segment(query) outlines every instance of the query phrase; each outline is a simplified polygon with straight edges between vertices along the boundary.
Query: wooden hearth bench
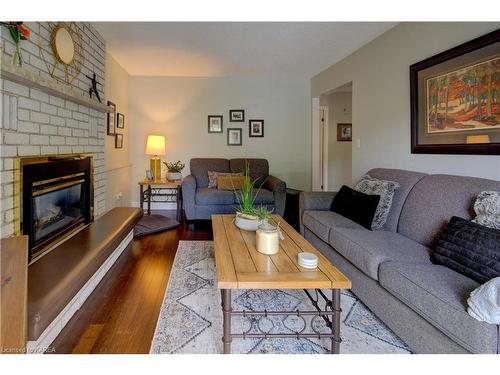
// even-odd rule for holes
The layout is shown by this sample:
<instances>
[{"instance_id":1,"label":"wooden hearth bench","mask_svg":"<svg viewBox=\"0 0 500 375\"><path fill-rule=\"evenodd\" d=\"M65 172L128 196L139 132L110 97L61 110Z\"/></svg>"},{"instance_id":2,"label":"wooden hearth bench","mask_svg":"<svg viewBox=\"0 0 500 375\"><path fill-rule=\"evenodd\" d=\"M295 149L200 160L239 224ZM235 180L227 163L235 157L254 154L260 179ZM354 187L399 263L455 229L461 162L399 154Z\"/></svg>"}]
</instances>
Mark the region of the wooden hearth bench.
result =
<instances>
[{"instance_id":1,"label":"wooden hearth bench","mask_svg":"<svg viewBox=\"0 0 500 375\"><path fill-rule=\"evenodd\" d=\"M74 314L82 305L117 259L130 243L133 237L133 228L142 216L142 210L138 208L119 207L111 210L93 222L69 239L36 261L28 267L28 336L27 351L33 353L50 351L50 345Z\"/></svg>"}]
</instances>

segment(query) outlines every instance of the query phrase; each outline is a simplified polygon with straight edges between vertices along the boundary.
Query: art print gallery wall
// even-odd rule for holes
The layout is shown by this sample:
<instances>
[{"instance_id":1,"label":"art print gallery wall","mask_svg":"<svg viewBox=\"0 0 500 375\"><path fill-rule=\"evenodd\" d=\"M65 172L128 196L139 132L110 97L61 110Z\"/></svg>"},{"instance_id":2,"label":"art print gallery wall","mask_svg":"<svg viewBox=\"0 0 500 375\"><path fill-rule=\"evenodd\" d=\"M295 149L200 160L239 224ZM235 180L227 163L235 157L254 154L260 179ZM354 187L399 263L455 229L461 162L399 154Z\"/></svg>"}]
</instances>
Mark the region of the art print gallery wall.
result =
<instances>
[{"instance_id":1,"label":"art print gallery wall","mask_svg":"<svg viewBox=\"0 0 500 375\"><path fill-rule=\"evenodd\" d=\"M312 78L311 83L311 97L315 98L340 86L352 81L353 86L352 107L353 137L352 160L353 180L358 180L369 168L378 167L400 168L426 172L475 176L500 180L500 156L410 154L410 93L409 66L431 56L500 28L500 23L401 23L349 56ZM312 133L313 153L319 141L318 129L313 126ZM355 139L360 139L360 149L355 146Z\"/></svg>"},{"instance_id":2,"label":"art print gallery wall","mask_svg":"<svg viewBox=\"0 0 500 375\"><path fill-rule=\"evenodd\" d=\"M185 176L189 173L189 159L197 157L215 157L232 158L245 157L265 158L269 160L271 173L286 181L289 186L300 189L310 189L310 94L308 77L221 77L209 78L187 77L147 77L131 76L129 89L130 157L132 164L132 202L138 201L137 180L145 177L145 170L149 168L149 156L145 155L146 135L155 134L166 135L166 155L161 159L171 161L181 160L186 163ZM223 134L208 134L207 115L223 115ZM264 119L264 138L249 138L248 119ZM227 132L228 128L242 128L242 146L227 146ZM245 109L245 122L229 122L229 109Z\"/></svg>"}]
</instances>

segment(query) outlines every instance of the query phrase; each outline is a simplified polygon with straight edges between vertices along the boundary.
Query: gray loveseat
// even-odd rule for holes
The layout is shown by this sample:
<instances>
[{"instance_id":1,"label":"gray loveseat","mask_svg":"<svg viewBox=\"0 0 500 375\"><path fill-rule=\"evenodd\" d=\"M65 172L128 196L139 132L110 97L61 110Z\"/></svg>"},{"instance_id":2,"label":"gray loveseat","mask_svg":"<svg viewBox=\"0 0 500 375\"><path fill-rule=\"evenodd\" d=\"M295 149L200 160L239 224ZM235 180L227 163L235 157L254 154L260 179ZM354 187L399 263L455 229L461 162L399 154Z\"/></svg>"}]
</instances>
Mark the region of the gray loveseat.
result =
<instances>
[{"instance_id":1,"label":"gray loveseat","mask_svg":"<svg viewBox=\"0 0 500 375\"><path fill-rule=\"evenodd\" d=\"M353 292L416 353L499 353L499 326L478 321L469 316L466 310L469 293L479 286L477 282L448 268L431 263L429 255L434 244L450 218L454 215L469 219L474 216L473 203L478 193L484 190L500 190L500 181L447 175L429 175L409 171L389 169L372 169L367 174L376 178L397 181L401 186L396 192L388 219L382 231L371 231L329 210L335 193L325 192L302 193L300 199L301 233L352 280Z\"/></svg>"},{"instance_id":2,"label":"gray loveseat","mask_svg":"<svg viewBox=\"0 0 500 375\"><path fill-rule=\"evenodd\" d=\"M276 214L283 215L286 196L286 183L269 174L269 165L267 159L239 159L195 158L190 160L190 168L191 174L184 179L182 185L183 204L187 220L210 219L212 214L221 214L234 213L237 202L234 192L230 191L220 191L216 189L208 188L208 171L225 172L244 172L245 162L249 164L251 178L256 182L256 187L262 186L255 198L255 205L262 205L274 210Z\"/></svg>"}]
</instances>

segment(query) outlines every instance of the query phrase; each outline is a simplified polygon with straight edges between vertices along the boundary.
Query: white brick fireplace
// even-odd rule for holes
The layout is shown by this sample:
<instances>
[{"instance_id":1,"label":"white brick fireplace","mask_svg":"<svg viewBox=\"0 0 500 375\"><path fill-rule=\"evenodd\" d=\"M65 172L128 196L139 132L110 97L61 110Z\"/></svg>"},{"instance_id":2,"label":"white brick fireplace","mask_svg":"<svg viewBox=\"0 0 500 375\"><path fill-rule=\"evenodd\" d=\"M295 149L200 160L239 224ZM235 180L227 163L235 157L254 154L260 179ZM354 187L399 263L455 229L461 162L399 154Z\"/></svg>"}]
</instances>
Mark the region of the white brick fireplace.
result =
<instances>
[{"instance_id":1,"label":"white brick fireplace","mask_svg":"<svg viewBox=\"0 0 500 375\"><path fill-rule=\"evenodd\" d=\"M14 233L14 224L15 210L19 208L14 197L15 159L20 157L71 154L92 154L94 161L94 213L97 217L105 212L105 198L104 143L106 128L106 114L100 110L71 100L71 96L54 94L36 85L17 83L11 80L5 79L5 70L2 66L1 92L0 160L0 237L8 237ZM95 73L98 81L101 100L105 103L104 87L105 73L105 42L89 23L77 23L83 38L85 57L82 71L68 89L86 96L91 82L85 75L91 76ZM40 55L38 44L41 39L44 45L50 45L50 32L48 23L25 23L31 32L30 40L21 42L24 63L23 70L31 72L35 78L50 83L57 80L50 77L46 66ZM15 48L7 30L3 26L1 31L2 53L2 65L10 63L10 57Z\"/></svg>"}]
</instances>

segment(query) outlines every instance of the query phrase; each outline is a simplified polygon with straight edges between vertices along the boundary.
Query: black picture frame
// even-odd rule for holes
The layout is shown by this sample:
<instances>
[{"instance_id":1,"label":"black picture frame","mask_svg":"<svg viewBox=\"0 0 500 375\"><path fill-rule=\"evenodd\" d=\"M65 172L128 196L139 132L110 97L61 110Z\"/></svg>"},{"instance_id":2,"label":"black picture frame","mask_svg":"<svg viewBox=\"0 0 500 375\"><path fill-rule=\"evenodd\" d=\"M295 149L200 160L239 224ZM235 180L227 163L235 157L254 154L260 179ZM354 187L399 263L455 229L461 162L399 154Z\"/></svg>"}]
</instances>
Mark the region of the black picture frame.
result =
<instances>
[{"instance_id":1,"label":"black picture frame","mask_svg":"<svg viewBox=\"0 0 500 375\"><path fill-rule=\"evenodd\" d=\"M264 137L264 120L262 119L251 119L248 121L249 127L249 137L253 137L251 138L258 137ZM260 130L258 131L257 132L255 126L257 126Z\"/></svg>"},{"instance_id":2,"label":"black picture frame","mask_svg":"<svg viewBox=\"0 0 500 375\"><path fill-rule=\"evenodd\" d=\"M121 113L117 113L116 128L123 129L124 129L125 121L125 116Z\"/></svg>"},{"instance_id":3,"label":"black picture frame","mask_svg":"<svg viewBox=\"0 0 500 375\"><path fill-rule=\"evenodd\" d=\"M240 128L228 128L227 131L227 145L230 146L242 146L242 129ZM232 132L236 132L239 134L238 137L238 141L236 142L233 141L235 140L231 140L231 134Z\"/></svg>"},{"instance_id":4,"label":"black picture frame","mask_svg":"<svg viewBox=\"0 0 500 375\"><path fill-rule=\"evenodd\" d=\"M245 110L241 109L234 109L229 111L229 116L230 122L245 122Z\"/></svg>"},{"instance_id":5,"label":"black picture frame","mask_svg":"<svg viewBox=\"0 0 500 375\"><path fill-rule=\"evenodd\" d=\"M208 133L223 133L223 116L221 115L208 115ZM215 120L219 120L220 124L217 124ZM218 128L216 127L219 126Z\"/></svg>"},{"instance_id":6,"label":"black picture frame","mask_svg":"<svg viewBox=\"0 0 500 375\"><path fill-rule=\"evenodd\" d=\"M121 134L117 133L116 135L115 133L115 148L118 149L122 149L123 147L123 134Z\"/></svg>"},{"instance_id":7,"label":"black picture frame","mask_svg":"<svg viewBox=\"0 0 500 375\"><path fill-rule=\"evenodd\" d=\"M107 101L107 103L108 107L112 107L113 111L107 113L107 135L114 136L116 133L116 104L110 101Z\"/></svg>"},{"instance_id":8,"label":"black picture frame","mask_svg":"<svg viewBox=\"0 0 500 375\"><path fill-rule=\"evenodd\" d=\"M426 126L421 120L423 115L427 116L426 99L422 103L422 99L427 93L423 89L423 71L427 69L439 69L439 66L443 67L443 72L434 74L430 77L447 76L461 69L470 68L488 61L489 54L493 52L500 53L500 28L492 32L460 45L414 64L410 66L410 105L411 127L411 153L416 154L460 154L483 155L500 155L500 129L473 128L467 131L457 130L457 132L449 131L448 140L454 139L445 144L446 134L431 135L436 139L440 138L440 142L432 143L424 143L420 140L423 136L428 136ZM476 143L458 142L454 138L468 138L467 135L484 135L488 131L497 139L490 143ZM471 60L481 54L481 48L485 56L475 62L453 66L453 59L460 58L464 61ZM441 121L438 113L435 117Z\"/></svg>"}]
</instances>

